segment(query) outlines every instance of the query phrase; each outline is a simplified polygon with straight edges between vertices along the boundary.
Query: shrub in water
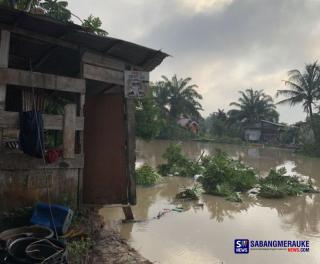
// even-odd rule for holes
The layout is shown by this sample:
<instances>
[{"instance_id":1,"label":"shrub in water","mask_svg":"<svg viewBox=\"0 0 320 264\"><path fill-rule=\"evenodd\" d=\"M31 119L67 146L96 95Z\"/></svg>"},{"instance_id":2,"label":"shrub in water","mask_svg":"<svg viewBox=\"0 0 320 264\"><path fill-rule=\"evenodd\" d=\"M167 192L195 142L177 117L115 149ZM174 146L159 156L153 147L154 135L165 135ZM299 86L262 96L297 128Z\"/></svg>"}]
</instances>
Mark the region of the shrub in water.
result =
<instances>
[{"instance_id":1,"label":"shrub in water","mask_svg":"<svg viewBox=\"0 0 320 264\"><path fill-rule=\"evenodd\" d=\"M257 179L254 171L241 163L240 161L234 160L230 158L224 153L220 153L212 158L206 163L205 170L201 178L201 182L206 193L227 196L233 193L238 192L242 192L246 191L250 189L257 183Z\"/></svg>"},{"instance_id":2,"label":"shrub in water","mask_svg":"<svg viewBox=\"0 0 320 264\"><path fill-rule=\"evenodd\" d=\"M136 183L139 185L153 185L160 181L161 177L153 168L148 165L143 165L143 166L137 169L136 170Z\"/></svg>"},{"instance_id":3,"label":"shrub in water","mask_svg":"<svg viewBox=\"0 0 320 264\"><path fill-rule=\"evenodd\" d=\"M286 176L286 168L281 168L277 170L271 169L267 177L263 179L260 179L260 183L261 187L258 195L262 197L269 198L282 198L286 196L296 196L302 193L307 192L316 192L311 182L307 183L302 183L304 182L299 181L298 177L294 176Z\"/></svg>"},{"instance_id":4,"label":"shrub in water","mask_svg":"<svg viewBox=\"0 0 320 264\"><path fill-rule=\"evenodd\" d=\"M158 171L162 176L174 175L188 177L192 177L197 174L201 173L201 167L199 163L188 159L182 152L182 150L180 144L171 144L166 150L164 154L163 153L163 157L166 161L166 164L162 164L158 166Z\"/></svg>"},{"instance_id":5,"label":"shrub in water","mask_svg":"<svg viewBox=\"0 0 320 264\"><path fill-rule=\"evenodd\" d=\"M176 196L176 199L196 200L198 200L202 190L199 184L195 184L190 188L184 188L183 191L179 192Z\"/></svg>"}]
</instances>

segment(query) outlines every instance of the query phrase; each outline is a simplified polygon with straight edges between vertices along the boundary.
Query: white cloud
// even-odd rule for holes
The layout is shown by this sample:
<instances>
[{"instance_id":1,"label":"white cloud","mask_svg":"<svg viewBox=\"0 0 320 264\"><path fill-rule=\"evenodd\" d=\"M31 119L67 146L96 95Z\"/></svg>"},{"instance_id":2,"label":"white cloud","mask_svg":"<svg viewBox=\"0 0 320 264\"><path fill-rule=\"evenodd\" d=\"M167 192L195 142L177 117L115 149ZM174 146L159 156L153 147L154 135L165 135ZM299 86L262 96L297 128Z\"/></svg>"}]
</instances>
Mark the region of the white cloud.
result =
<instances>
[{"instance_id":1,"label":"white cloud","mask_svg":"<svg viewBox=\"0 0 320 264\"><path fill-rule=\"evenodd\" d=\"M162 49L173 56L165 60L151 75L153 80L158 80L161 75L172 76L175 72L181 77L192 77L194 83L199 84L199 90L204 96L203 103L205 116L219 108L229 109L229 103L238 99L238 90L243 90L251 87L255 89L263 89L271 95L275 94L277 89L283 88L282 80L287 78L287 71L296 68L303 69L305 63L311 62L320 57L320 23L319 19L320 1L310 0L138 0L94 0L90 1L78 0L69 0L71 11L84 18L91 14L98 16L102 19L104 28L109 32L111 36L128 40L156 49ZM303 119L305 115L300 107L278 106L281 121L292 122Z\"/></svg>"}]
</instances>

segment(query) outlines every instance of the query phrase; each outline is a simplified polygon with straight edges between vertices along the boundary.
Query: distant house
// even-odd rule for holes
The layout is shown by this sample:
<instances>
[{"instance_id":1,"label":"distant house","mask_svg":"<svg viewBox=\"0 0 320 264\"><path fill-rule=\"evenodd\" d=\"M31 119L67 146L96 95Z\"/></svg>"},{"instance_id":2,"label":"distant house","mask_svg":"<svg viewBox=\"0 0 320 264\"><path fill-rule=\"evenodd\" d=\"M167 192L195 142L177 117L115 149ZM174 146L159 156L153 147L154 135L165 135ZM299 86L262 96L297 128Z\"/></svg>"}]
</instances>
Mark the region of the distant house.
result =
<instances>
[{"instance_id":1,"label":"distant house","mask_svg":"<svg viewBox=\"0 0 320 264\"><path fill-rule=\"evenodd\" d=\"M244 138L246 141L255 142L263 142L270 143L279 141L280 134L281 130L282 132L286 126L282 124L272 122L264 120L260 120L262 121L254 123L247 125L244 129Z\"/></svg>"},{"instance_id":2,"label":"distant house","mask_svg":"<svg viewBox=\"0 0 320 264\"><path fill-rule=\"evenodd\" d=\"M199 131L199 124L191 119L185 116L181 116L178 120L177 123L182 127L190 131L194 134L197 134Z\"/></svg>"}]
</instances>

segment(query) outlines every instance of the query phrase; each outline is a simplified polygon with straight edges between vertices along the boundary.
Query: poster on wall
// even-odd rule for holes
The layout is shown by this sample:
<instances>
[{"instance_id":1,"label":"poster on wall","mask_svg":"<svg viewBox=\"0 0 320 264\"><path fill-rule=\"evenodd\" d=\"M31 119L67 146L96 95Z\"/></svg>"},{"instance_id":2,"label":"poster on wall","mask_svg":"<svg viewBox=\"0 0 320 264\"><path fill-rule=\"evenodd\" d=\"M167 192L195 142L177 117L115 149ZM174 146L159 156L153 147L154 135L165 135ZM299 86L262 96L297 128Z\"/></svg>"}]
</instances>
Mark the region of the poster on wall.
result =
<instances>
[{"instance_id":1,"label":"poster on wall","mask_svg":"<svg viewBox=\"0 0 320 264\"><path fill-rule=\"evenodd\" d=\"M149 72L139 71L125 71L125 97L130 98L141 98L146 96L148 92L149 86Z\"/></svg>"}]
</instances>

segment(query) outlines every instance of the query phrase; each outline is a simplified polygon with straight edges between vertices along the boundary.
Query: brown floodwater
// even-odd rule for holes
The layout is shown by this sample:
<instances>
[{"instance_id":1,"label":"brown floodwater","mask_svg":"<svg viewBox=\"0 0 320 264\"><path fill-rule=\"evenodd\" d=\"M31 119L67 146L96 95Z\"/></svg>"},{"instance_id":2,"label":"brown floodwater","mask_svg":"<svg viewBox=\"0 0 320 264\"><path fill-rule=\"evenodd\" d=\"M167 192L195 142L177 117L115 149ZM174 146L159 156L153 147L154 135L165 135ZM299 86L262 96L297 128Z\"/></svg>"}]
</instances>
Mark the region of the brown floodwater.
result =
<instances>
[{"instance_id":1,"label":"brown floodwater","mask_svg":"<svg viewBox=\"0 0 320 264\"><path fill-rule=\"evenodd\" d=\"M145 257L156 263L175 263L179 264L200 263L252 263L271 264L284 263L296 264L304 263L309 264L320 263L320 194L310 194L282 199L263 199L245 198L243 203L235 203L229 202L220 197L208 195L202 195L200 202L205 206L198 208L197 203L187 202L177 204L173 198L181 187L192 185L193 179L178 177L166 177L163 183L153 187L137 187L137 194L138 204L133 207L135 218L143 221L132 224L121 224L122 212L119 208L102 208L101 213L108 224L116 228L120 231L122 238L127 239L131 245ZM189 157L197 158L204 151L208 154L213 154L218 148L241 160L254 168L264 176L270 168L285 166L288 172L312 178L316 186L320 187L320 159L298 155L289 150L274 148L210 143L188 142L182 142L182 148ZM246 255L240 255L234 254L234 240L238 238L253 240L310 240L310 253L290 253L286 251L251 251ZM137 145L137 164L147 163L155 167L162 162L161 156L170 142L166 141L156 141L146 142L138 140ZM165 209L171 209L182 206L183 212L168 212L159 219L154 218Z\"/></svg>"}]
</instances>

